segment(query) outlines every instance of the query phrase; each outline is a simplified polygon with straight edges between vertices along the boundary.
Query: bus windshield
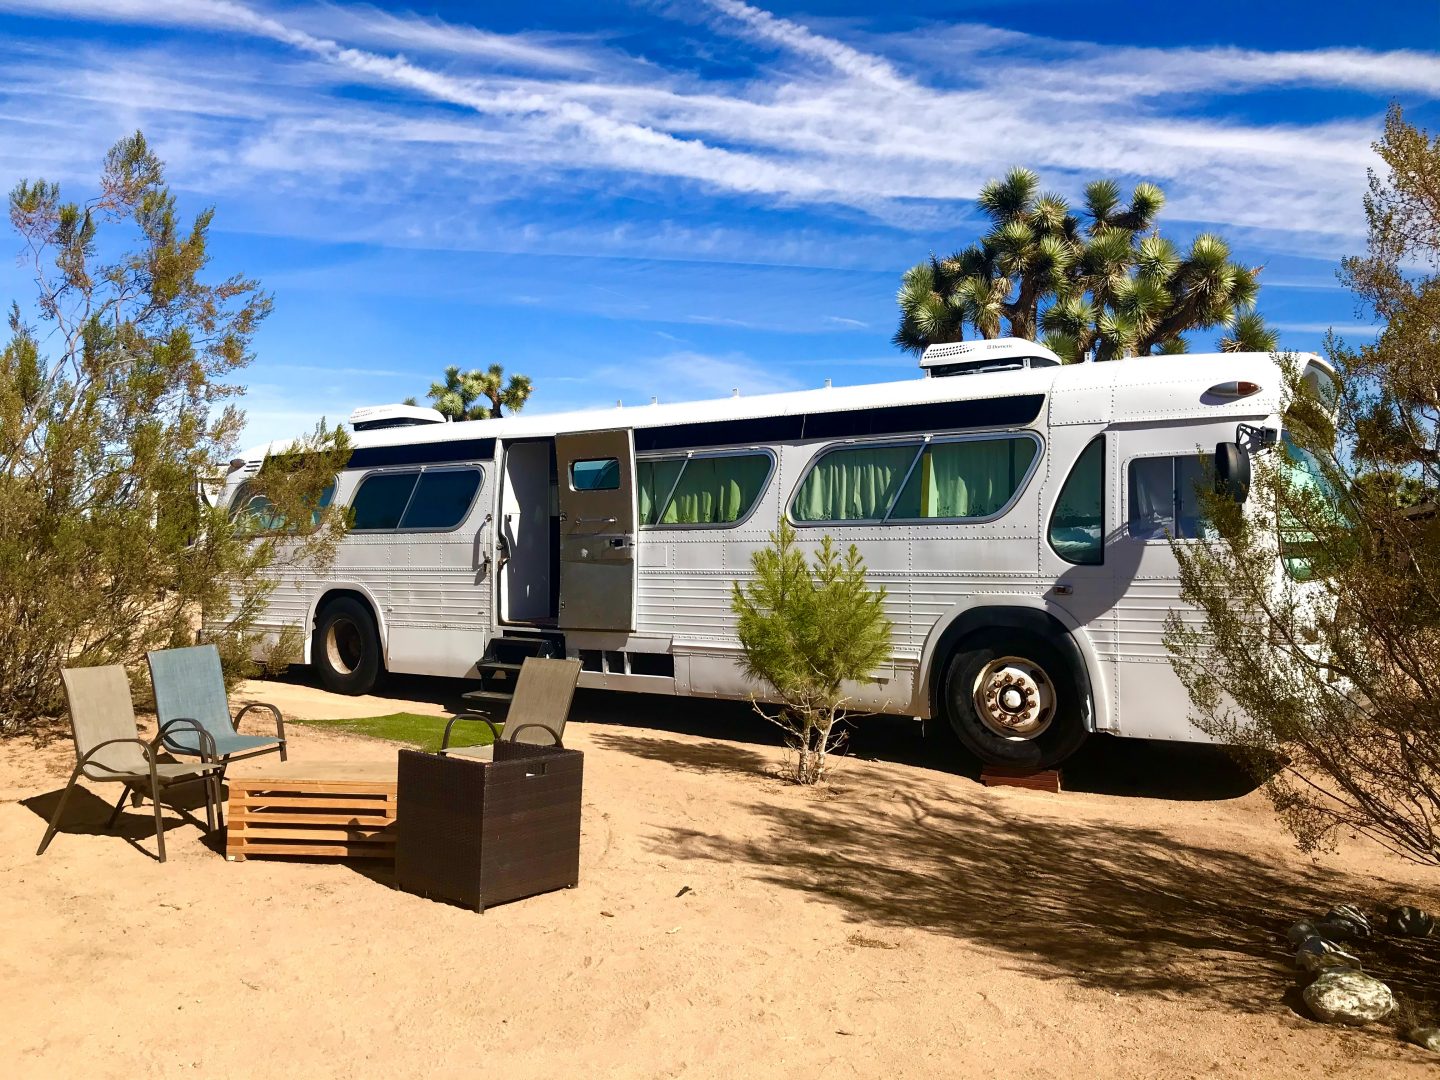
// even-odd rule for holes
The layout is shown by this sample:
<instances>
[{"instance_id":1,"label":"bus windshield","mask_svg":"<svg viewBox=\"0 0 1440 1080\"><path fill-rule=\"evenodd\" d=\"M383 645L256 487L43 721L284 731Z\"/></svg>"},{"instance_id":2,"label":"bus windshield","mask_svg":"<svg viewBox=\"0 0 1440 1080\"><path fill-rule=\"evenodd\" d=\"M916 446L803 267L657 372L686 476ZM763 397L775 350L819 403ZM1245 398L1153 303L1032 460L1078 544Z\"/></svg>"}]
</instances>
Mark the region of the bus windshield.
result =
<instances>
[{"instance_id":1,"label":"bus windshield","mask_svg":"<svg viewBox=\"0 0 1440 1080\"><path fill-rule=\"evenodd\" d=\"M1296 492L1312 491L1324 503L1333 519L1338 521L1342 514L1339 500L1319 461L1314 454L1295 443L1287 431L1282 437L1283 467L1291 489ZM1279 522L1281 559L1288 574L1296 581L1308 581L1316 576L1315 564L1322 551L1313 532L1291 514L1282 509Z\"/></svg>"}]
</instances>

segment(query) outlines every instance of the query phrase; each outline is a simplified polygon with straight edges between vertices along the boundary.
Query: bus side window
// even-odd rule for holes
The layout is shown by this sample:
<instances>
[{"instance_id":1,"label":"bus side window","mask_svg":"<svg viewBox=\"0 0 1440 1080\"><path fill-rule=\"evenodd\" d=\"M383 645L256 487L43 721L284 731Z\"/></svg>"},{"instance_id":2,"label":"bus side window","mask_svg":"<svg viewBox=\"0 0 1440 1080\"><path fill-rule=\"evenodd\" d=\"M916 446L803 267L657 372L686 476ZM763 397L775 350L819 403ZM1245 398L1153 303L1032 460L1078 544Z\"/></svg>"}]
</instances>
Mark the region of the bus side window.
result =
<instances>
[{"instance_id":1,"label":"bus side window","mask_svg":"<svg viewBox=\"0 0 1440 1080\"><path fill-rule=\"evenodd\" d=\"M468 514L481 483L481 472L477 469L442 469L423 472L400 524L402 530L447 530L457 527Z\"/></svg>"},{"instance_id":2,"label":"bus side window","mask_svg":"<svg viewBox=\"0 0 1440 1080\"><path fill-rule=\"evenodd\" d=\"M254 534L293 531L285 520L276 513L269 498L255 490L255 485L249 480L241 485L233 499L229 518L238 524L243 533ZM311 518L312 527L318 525L333 498L335 487L333 482L324 488Z\"/></svg>"},{"instance_id":3,"label":"bus side window","mask_svg":"<svg viewBox=\"0 0 1440 1080\"><path fill-rule=\"evenodd\" d=\"M587 459L573 461L570 466L571 490L578 491L618 490L620 486L620 473L618 460L613 457L603 459Z\"/></svg>"},{"instance_id":4,"label":"bus side window","mask_svg":"<svg viewBox=\"0 0 1440 1080\"><path fill-rule=\"evenodd\" d=\"M352 501L353 531L396 529L418 479L419 472L380 473L367 476L361 483Z\"/></svg>"},{"instance_id":5,"label":"bus side window","mask_svg":"<svg viewBox=\"0 0 1440 1080\"><path fill-rule=\"evenodd\" d=\"M1101 565L1104 561L1104 491L1105 469L1104 435L1092 439L1078 457L1060 492L1050 519L1048 536L1051 546L1062 559L1077 565Z\"/></svg>"},{"instance_id":6,"label":"bus side window","mask_svg":"<svg viewBox=\"0 0 1440 1080\"><path fill-rule=\"evenodd\" d=\"M657 525L713 525L734 523L747 516L767 486L773 461L768 454L698 456L688 459L659 515Z\"/></svg>"},{"instance_id":7,"label":"bus side window","mask_svg":"<svg viewBox=\"0 0 1440 1080\"><path fill-rule=\"evenodd\" d=\"M1209 534L1196 489L1206 475L1206 460L1210 455L1185 455L1150 457L1131 460L1129 468L1129 500L1128 531L1130 536L1144 540L1187 539L1206 538Z\"/></svg>"}]
</instances>

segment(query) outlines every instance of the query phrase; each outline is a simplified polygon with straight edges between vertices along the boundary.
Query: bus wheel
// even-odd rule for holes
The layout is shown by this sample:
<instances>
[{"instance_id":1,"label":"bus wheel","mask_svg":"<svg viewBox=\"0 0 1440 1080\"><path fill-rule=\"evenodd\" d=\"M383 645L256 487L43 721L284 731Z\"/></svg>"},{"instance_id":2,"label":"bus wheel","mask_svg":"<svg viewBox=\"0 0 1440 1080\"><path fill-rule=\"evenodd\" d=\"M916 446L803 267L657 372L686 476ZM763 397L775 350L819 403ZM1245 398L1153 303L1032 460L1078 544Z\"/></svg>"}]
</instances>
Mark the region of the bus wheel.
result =
<instances>
[{"instance_id":1,"label":"bus wheel","mask_svg":"<svg viewBox=\"0 0 1440 1080\"><path fill-rule=\"evenodd\" d=\"M319 614L312 644L312 658L323 685L333 692L355 695L368 693L374 686L381 672L381 645L374 619L365 604L355 598L342 596L326 604Z\"/></svg>"},{"instance_id":2,"label":"bus wheel","mask_svg":"<svg viewBox=\"0 0 1440 1080\"><path fill-rule=\"evenodd\" d=\"M1057 766L1077 750L1087 735L1082 716L1081 696L1071 669L1056 649L1034 635L1001 630L982 638L970 638L953 653L945 674L941 704L951 728L964 747L987 764L1023 769L1045 769Z\"/></svg>"}]
</instances>

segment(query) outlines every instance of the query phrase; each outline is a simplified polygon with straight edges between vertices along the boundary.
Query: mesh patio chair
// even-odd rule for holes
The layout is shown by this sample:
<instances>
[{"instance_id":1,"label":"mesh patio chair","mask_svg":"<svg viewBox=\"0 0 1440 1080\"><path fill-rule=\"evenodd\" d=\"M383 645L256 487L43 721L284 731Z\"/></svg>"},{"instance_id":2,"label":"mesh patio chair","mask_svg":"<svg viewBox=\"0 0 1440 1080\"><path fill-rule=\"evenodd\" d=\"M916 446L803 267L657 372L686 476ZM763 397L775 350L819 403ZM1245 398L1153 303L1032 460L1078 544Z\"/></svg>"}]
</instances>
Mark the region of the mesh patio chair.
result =
<instances>
[{"instance_id":1,"label":"mesh patio chair","mask_svg":"<svg viewBox=\"0 0 1440 1080\"><path fill-rule=\"evenodd\" d=\"M185 648L151 651L148 658L156 702L157 718L163 727L176 718L194 721L191 727L180 726L166 731L163 746L173 754L220 761L222 779L228 763L277 751L284 762L287 752L283 717L277 707L262 703L247 705L232 718L217 648L212 644ZM276 736L239 734L239 722L252 710L269 710L276 724ZM209 742L203 744L194 724L208 736Z\"/></svg>"},{"instance_id":2,"label":"mesh patio chair","mask_svg":"<svg viewBox=\"0 0 1440 1080\"><path fill-rule=\"evenodd\" d=\"M163 725L153 742L140 739L127 676L123 668L117 665L63 670L62 675L69 704L77 762L36 853L43 854L56 833L71 793L82 776L92 782L118 782L125 785L105 828L113 829L128 795L148 793L154 806L159 862L166 861L165 842L160 794L167 787L199 781L205 783L207 826L211 833L215 830L219 787L216 763L185 763L160 759L161 742L168 734L189 726L200 745L208 746L208 735L190 719L175 719Z\"/></svg>"},{"instance_id":3,"label":"mesh patio chair","mask_svg":"<svg viewBox=\"0 0 1440 1080\"><path fill-rule=\"evenodd\" d=\"M440 754L493 761L493 745L466 747L450 747L449 742L456 722L473 721L487 724L495 741L509 741L545 745L563 746L562 738L582 664L579 659L555 659L527 657L523 663L502 731L487 715L477 710L455 716L447 723L442 739Z\"/></svg>"}]
</instances>

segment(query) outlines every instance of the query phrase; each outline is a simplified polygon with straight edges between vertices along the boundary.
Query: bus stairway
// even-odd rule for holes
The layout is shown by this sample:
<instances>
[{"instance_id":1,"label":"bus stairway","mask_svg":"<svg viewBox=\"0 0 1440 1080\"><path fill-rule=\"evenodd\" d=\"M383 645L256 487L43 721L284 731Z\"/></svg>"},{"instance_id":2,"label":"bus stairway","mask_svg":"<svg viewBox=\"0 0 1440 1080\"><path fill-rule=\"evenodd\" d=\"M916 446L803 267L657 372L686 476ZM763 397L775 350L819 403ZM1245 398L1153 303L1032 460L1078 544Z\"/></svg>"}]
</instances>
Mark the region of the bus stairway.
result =
<instances>
[{"instance_id":1,"label":"bus stairway","mask_svg":"<svg viewBox=\"0 0 1440 1080\"><path fill-rule=\"evenodd\" d=\"M480 687L462 694L461 699L481 711L510 704L512 698L514 685L526 657L564 658L564 641L558 636L539 635L527 636L504 635L491 638L485 653L476 665Z\"/></svg>"}]
</instances>

